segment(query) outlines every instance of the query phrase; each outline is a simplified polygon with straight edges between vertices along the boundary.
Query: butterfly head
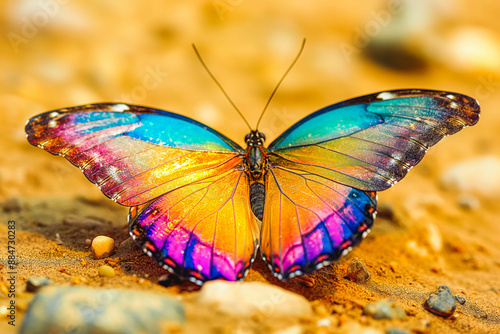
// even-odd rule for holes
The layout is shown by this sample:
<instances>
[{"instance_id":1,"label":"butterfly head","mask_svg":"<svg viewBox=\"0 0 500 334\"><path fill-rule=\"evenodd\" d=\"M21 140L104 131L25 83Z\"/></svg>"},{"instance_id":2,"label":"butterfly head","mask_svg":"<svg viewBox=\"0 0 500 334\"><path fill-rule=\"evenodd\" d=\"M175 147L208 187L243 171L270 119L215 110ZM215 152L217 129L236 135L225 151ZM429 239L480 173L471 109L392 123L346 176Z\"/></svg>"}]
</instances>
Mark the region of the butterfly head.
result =
<instances>
[{"instance_id":1,"label":"butterfly head","mask_svg":"<svg viewBox=\"0 0 500 334\"><path fill-rule=\"evenodd\" d=\"M261 132L257 131L252 131L245 136L245 141L248 146L262 146L266 139L265 135Z\"/></svg>"}]
</instances>

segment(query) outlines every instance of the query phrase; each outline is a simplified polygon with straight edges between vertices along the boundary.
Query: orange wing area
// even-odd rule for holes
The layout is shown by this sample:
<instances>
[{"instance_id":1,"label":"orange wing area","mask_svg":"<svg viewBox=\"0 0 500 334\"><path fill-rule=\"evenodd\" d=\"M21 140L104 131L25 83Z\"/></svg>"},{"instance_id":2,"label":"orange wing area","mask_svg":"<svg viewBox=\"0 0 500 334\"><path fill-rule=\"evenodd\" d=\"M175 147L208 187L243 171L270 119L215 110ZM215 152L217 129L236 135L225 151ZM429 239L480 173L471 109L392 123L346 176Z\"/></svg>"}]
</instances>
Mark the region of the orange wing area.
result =
<instances>
[{"instance_id":1,"label":"orange wing area","mask_svg":"<svg viewBox=\"0 0 500 334\"><path fill-rule=\"evenodd\" d=\"M214 130L187 118L166 112L138 106L109 104L96 104L76 107L49 112L33 117L26 125L27 138L31 144L38 146L49 152L66 158L74 165L80 168L87 178L99 187L106 196L123 205L133 206L145 203L183 185L223 173L238 166L242 160L239 154L241 148ZM126 108L127 112L114 112L117 107Z\"/></svg>"},{"instance_id":2,"label":"orange wing area","mask_svg":"<svg viewBox=\"0 0 500 334\"><path fill-rule=\"evenodd\" d=\"M131 208L129 219L131 234L141 247L163 267L173 273L201 285L205 281L219 278L232 281L240 280L244 278L253 260L258 247L259 237L257 222L250 209L249 196L249 181L244 170L232 169L215 176L198 181L172 191L150 203Z\"/></svg>"},{"instance_id":3,"label":"orange wing area","mask_svg":"<svg viewBox=\"0 0 500 334\"><path fill-rule=\"evenodd\" d=\"M374 220L376 207L376 198L374 192L366 192L340 184L307 172L296 171L279 166L274 166L267 172L265 182L267 190L261 236L261 254L277 278L284 279L304 273L309 273L337 259L360 241L366 235Z\"/></svg>"}]
</instances>

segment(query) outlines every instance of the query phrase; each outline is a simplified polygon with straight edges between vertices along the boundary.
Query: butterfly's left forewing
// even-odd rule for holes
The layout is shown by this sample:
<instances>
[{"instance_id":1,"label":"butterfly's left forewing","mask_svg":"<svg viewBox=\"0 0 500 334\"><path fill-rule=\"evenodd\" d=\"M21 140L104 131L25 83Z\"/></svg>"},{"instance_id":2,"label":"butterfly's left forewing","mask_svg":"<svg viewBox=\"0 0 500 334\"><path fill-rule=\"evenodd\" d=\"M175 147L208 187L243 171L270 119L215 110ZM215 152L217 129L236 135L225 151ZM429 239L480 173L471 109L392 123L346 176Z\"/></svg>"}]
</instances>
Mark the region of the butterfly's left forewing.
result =
<instances>
[{"instance_id":1,"label":"butterfly's left forewing","mask_svg":"<svg viewBox=\"0 0 500 334\"><path fill-rule=\"evenodd\" d=\"M400 90L369 95L330 106L314 113L294 125L271 144L268 149L268 172L266 176L266 200L262 228L261 251L276 276L286 278L297 273L310 272L323 264L336 259L351 246L359 241L373 222L376 207L375 192L389 188L406 175L410 168L419 162L430 147L444 137L476 123L479 117L479 105L474 99L460 94L425 90Z\"/></svg>"},{"instance_id":2,"label":"butterfly's left forewing","mask_svg":"<svg viewBox=\"0 0 500 334\"><path fill-rule=\"evenodd\" d=\"M108 103L101 103L51 111L34 117L27 122L26 129L27 137L29 142L53 154L63 156L80 169L91 182L97 185L105 195L123 205L131 206L145 203L167 192L194 181L222 173L239 165L242 160L239 153L242 149L236 144L214 130L200 123L182 116L164 111L139 106Z\"/></svg>"}]
</instances>

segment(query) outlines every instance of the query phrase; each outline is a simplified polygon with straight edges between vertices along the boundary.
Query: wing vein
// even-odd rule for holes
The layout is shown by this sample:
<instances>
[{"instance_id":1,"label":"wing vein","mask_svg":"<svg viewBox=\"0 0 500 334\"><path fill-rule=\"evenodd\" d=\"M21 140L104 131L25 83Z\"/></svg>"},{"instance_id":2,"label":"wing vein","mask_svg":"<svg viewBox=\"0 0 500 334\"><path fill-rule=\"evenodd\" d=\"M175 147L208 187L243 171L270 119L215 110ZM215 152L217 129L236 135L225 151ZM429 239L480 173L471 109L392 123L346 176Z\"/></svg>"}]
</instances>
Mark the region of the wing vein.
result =
<instances>
[{"instance_id":1,"label":"wing vein","mask_svg":"<svg viewBox=\"0 0 500 334\"><path fill-rule=\"evenodd\" d=\"M277 156L278 157L282 159L298 165L308 166L320 168L332 171L332 172L340 174L354 179L363 183L367 183L376 186L375 184L371 183L366 180L361 179L353 175L350 175L328 167L312 164L300 162L295 161L282 156L274 152L270 152L269 155ZM301 171L322 177L321 175L313 173L308 172L308 171L297 168L287 167L289 169L294 170ZM394 180L390 178L380 175L384 180L393 184ZM373 172L361 166L359 166L366 170L370 172ZM340 183L342 182L334 181Z\"/></svg>"},{"instance_id":2,"label":"wing vein","mask_svg":"<svg viewBox=\"0 0 500 334\"><path fill-rule=\"evenodd\" d=\"M235 154L234 156L223 162L215 166L211 166L206 168L199 169L185 174L181 176L171 179L168 181L155 185L155 186L136 193L125 199L121 199L123 202L128 201L133 198L135 198L143 194L159 187L166 184L181 178L198 172L204 171L215 168L221 167L229 162L233 159L239 157ZM133 176L124 181L110 189L109 192L122 184L127 182L136 177L144 174L152 170L152 169L140 173ZM119 192L115 193L115 196L120 195L124 192L130 188L126 187ZM155 169L162 166L163 164L155 168ZM191 184L190 182L185 185Z\"/></svg>"}]
</instances>

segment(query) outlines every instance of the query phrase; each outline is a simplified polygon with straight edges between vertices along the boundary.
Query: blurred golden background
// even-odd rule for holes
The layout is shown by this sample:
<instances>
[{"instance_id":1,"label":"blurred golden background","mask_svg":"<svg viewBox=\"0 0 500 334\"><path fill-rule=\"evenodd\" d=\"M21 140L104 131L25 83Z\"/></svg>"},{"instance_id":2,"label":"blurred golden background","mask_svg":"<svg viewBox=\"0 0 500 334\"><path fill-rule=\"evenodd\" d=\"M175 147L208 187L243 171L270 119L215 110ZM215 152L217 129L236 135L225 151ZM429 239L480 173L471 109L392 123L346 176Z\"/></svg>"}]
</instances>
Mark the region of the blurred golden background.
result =
<instances>
[{"instance_id":1,"label":"blurred golden background","mask_svg":"<svg viewBox=\"0 0 500 334\"><path fill-rule=\"evenodd\" d=\"M354 251L374 273L375 290L351 285L339 279L328 282L331 289L317 289L306 297L326 301L351 299L354 294L360 305L376 298L391 297L415 312L414 323L425 317L412 298L444 283L472 300L472 306L455 325L472 326L480 332L493 330L500 322L498 313L500 265L498 202L500 195L500 75L500 2L496 0L418 0L298 1L229 0L191 1L152 0L145 2L122 0L3 0L0 5L2 36L0 40L0 140L2 151L0 162L0 204L16 198L21 229L41 234L53 241L53 230L36 226L37 209L51 211L42 220L61 228L62 212L78 213L84 216L100 216L91 204L107 201L96 187L68 162L29 145L25 139L24 124L32 116L50 110L89 103L118 101L154 107L191 117L219 131L242 145L248 129L197 60L191 45L195 43L207 64L253 127L271 92L297 53L303 38L307 39L305 50L273 99L259 129L265 133L269 143L292 124L322 107L358 96L391 89L412 88L435 89L461 93L477 98L483 110L478 124L440 142L399 185L379 194L379 203L399 221L400 226L378 217L372 234ZM459 180L457 188L443 189L441 179L448 169L468 159L476 160L482 167L471 172L465 202ZM83 236L61 230L62 239L77 246L46 246L74 251L77 264L85 249ZM118 238L126 238L126 207L118 215L105 217L121 227ZM452 326L444 321L432 325L436 333ZM59 283L70 280L51 271L47 276ZM261 271L251 270L249 280L262 280ZM77 196L93 199L83 210ZM136 289L131 277L123 275L120 279ZM45 206L31 204L34 198L43 199ZM3 222L11 213L4 207ZM477 310L485 310L488 320ZM346 270L341 262L337 271Z\"/></svg>"},{"instance_id":2,"label":"blurred golden background","mask_svg":"<svg viewBox=\"0 0 500 334\"><path fill-rule=\"evenodd\" d=\"M272 90L298 50L302 39L307 38L305 51L274 98L260 126L270 141L295 122L315 110L342 100L378 91L401 88L425 88L455 91L476 97L483 107L482 120L474 130L464 132L461 145L454 145L453 155L470 154L461 150L477 150L466 143L474 135L484 150L500 153L490 136L499 120L495 107L500 99L500 2L491 0L472 2L455 0L423 1L369 1L345 2L317 1L312 4L301 1L277 2L233 0L188 1L150 1L146 3L126 1L12 0L2 2L0 12L4 37L1 41L0 76L2 111L0 115L0 140L5 148L0 168L0 197L31 195L37 194L36 184L45 191L59 193L64 180L50 174L64 172L76 175L78 171L51 161L43 152L29 147L24 138L23 124L29 117L48 110L103 101L119 101L149 106L182 114L203 122L241 143L248 129L201 67L190 45L195 42L208 65L251 124L255 123ZM42 175L40 169L33 169L33 161L39 159L53 165Z\"/></svg>"},{"instance_id":3,"label":"blurred golden background","mask_svg":"<svg viewBox=\"0 0 500 334\"><path fill-rule=\"evenodd\" d=\"M307 38L305 51L273 100L261 126L270 141L295 122L315 110L342 100L378 91L401 88L427 88L460 92L478 98L483 108L482 120L474 131L464 131L461 145L450 144L453 155L467 155L478 149L466 143L473 135L484 150L499 153L494 140L489 137L499 120L495 107L500 100L500 2L491 0L472 2L455 0L423 1L367 1L345 2L317 1L312 4L301 1L278 2L233 0L189 1L151 1L144 3L129 1L10 0L2 2L0 12L4 37L1 41L0 76L2 109L0 127L0 140L5 148L1 168L0 197L37 194L36 185L50 192L59 192L64 181L50 173L79 173L58 165L44 172L32 168L35 159L51 161L43 152L29 147L24 138L23 124L29 117L48 110L103 101L119 101L149 106L182 114L203 122L241 143L248 129L204 71L190 45L195 42L208 65L251 124L255 123L272 90L298 50L302 39Z\"/></svg>"}]
</instances>

